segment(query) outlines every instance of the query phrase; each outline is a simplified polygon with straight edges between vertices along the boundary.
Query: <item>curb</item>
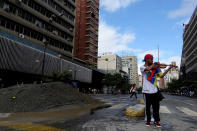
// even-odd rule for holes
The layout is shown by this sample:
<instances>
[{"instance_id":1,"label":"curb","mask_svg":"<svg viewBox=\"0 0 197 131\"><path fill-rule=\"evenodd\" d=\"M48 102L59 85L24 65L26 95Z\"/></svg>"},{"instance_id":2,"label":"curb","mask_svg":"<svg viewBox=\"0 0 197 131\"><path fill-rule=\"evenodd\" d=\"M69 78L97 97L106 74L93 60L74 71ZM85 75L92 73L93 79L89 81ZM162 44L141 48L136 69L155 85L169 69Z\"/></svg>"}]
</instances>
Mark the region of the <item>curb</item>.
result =
<instances>
[{"instance_id":1,"label":"curb","mask_svg":"<svg viewBox=\"0 0 197 131\"><path fill-rule=\"evenodd\" d=\"M142 100L139 100L139 104L133 105L135 106L129 106L127 109L126 107L125 114L126 116L131 117L144 117L145 115L145 110L144 99L140 99Z\"/></svg>"},{"instance_id":2,"label":"curb","mask_svg":"<svg viewBox=\"0 0 197 131\"><path fill-rule=\"evenodd\" d=\"M94 111L105 108L111 107L111 105L109 104L105 104L101 105L94 107L90 109L90 114L93 114L94 112Z\"/></svg>"},{"instance_id":3,"label":"curb","mask_svg":"<svg viewBox=\"0 0 197 131\"><path fill-rule=\"evenodd\" d=\"M140 104L144 104L145 103L143 98L142 100L141 98L140 103Z\"/></svg>"},{"instance_id":4,"label":"curb","mask_svg":"<svg viewBox=\"0 0 197 131\"><path fill-rule=\"evenodd\" d=\"M145 115L145 105L141 104L137 104L134 106L129 106L125 111L125 115L131 117L144 117Z\"/></svg>"}]
</instances>

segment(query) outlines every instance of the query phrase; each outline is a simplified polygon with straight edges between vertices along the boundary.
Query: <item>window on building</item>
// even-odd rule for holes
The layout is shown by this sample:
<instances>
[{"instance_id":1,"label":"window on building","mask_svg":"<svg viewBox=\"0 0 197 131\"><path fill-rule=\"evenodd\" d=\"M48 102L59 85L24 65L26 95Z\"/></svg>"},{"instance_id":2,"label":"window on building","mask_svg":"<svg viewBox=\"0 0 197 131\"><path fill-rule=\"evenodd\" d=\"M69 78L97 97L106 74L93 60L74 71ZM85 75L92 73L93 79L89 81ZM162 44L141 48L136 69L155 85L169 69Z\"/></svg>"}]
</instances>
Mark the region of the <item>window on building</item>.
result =
<instances>
[{"instance_id":1,"label":"window on building","mask_svg":"<svg viewBox=\"0 0 197 131\"><path fill-rule=\"evenodd\" d=\"M5 27L5 20L1 19L0 22L1 22L1 26Z\"/></svg>"}]
</instances>

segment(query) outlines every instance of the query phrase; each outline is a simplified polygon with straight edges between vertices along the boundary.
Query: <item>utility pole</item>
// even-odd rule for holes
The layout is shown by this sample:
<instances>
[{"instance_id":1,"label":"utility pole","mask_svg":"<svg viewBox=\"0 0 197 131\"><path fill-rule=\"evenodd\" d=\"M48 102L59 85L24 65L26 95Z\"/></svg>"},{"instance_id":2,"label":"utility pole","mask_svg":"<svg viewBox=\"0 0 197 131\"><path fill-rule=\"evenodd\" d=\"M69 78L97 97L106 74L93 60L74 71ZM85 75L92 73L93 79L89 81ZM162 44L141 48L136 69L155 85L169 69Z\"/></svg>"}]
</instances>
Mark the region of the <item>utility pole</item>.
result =
<instances>
[{"instance_id":1,"label":"utility pole","mask_svg":"<svg viewBox=\"0 0 197 131\"><path fill-rule=\"evenodd\" d=\"M159 43L158 45L158 63L159 61Z\"/></svg>"},{"instance_id":2,"label":"utility pole","mask_svg":"<svg viewBox=\"0 0 197 131\"><path fill-rule=\"evenodd\" d=\"M46 50L48 43L44 37L43 41L44 45L44 53L42 67L42 79L43 81L44 73L45 62Z\"/></svg>"}]
</instances>

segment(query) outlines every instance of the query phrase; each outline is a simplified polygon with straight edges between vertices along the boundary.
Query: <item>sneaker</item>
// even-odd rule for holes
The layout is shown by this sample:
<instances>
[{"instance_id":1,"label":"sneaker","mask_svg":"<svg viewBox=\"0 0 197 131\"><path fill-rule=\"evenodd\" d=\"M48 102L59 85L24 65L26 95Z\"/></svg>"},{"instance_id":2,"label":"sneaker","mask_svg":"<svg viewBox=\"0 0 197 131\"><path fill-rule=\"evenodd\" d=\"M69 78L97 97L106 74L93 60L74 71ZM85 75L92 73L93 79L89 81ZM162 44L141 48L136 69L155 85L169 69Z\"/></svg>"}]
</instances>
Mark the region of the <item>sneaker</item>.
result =
<instances>
[{"instance_id":1,"label":"sneaker","mask_svg":"<svg viewBox=\"0 0 197 131\"><path fill-rule=\"evenodd\" d=\"M150 126L150 122L146 122L146 126Z\"/></svg>"},{"instance_id":2,"label":"sneaker","mask_svg":"<svg viewBox=\"0 0 197 131\"><path fill-rule=\"evenodd\" d=\"M154 122L154 125L157 127L162 127L159 122Z\"/></svg>"}]
</instances>

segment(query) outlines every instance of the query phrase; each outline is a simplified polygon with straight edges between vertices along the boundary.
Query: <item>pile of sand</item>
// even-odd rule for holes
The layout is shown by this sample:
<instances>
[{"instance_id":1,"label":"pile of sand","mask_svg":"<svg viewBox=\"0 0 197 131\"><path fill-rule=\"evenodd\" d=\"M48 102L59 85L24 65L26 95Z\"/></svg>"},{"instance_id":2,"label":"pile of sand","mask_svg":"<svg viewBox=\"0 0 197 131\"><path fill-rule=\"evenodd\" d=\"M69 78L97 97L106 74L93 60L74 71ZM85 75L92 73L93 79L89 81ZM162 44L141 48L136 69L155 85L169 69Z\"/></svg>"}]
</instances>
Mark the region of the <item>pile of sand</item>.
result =
<instances>
[{"instance_id":1,"label":"pile of sand","mask_svg":"<svg viewBox=\"0 0 197 131\"><path fill-rule=\"evenodd\" d=\"M101 103L97 100L96 100L85 94L80 93L78 90L72 88L71 85L63 83L64 82L54 82L50 83L46 83L41 86L41 84L28 84L20 86L14 86L6 88L0 89L0 111L1 113L14 112L38 112L56 108L64 106L75 105L81 105L92 104Z\"/></svg>"}]
</instances>

